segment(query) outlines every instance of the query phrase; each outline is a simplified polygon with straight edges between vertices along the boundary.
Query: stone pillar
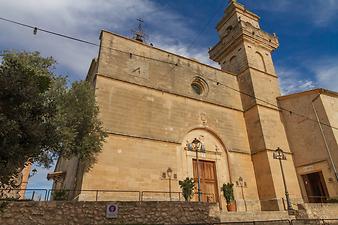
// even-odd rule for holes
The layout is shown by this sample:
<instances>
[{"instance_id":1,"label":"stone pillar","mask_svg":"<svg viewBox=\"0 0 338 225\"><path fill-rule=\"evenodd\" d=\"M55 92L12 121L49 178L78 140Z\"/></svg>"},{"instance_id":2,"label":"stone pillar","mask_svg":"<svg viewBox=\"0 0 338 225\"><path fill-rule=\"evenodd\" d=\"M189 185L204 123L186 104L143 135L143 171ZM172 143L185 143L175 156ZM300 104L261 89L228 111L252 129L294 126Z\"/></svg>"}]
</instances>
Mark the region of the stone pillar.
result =
<instances>
[{"instance_id":1,"label":"stone pillar","mask_svg":"<svg viewBox=\"0 0 338 225\"><path fill-rule=\"evenodd\" d=\"M284 163L287 184L291 198L300 198L301 196L295 169L280 112L277 106L277 98L280 94L279 82L274 67L271 54L279 45L276 35L271 35L261 30L259 23L259 17L234 1L231 1L225 11L225 15L221 20L216 27L220 38L220 40L209 52L211 59L219 63L222 69L236 74L241 94L242 102L255 173L258 191L261 202L262 210L280 210L284 208L281 198L285 198L280 168L277 160L273 160L272 153L278 146L286 153L287 159Z\"/></svg>"}]
</instances>

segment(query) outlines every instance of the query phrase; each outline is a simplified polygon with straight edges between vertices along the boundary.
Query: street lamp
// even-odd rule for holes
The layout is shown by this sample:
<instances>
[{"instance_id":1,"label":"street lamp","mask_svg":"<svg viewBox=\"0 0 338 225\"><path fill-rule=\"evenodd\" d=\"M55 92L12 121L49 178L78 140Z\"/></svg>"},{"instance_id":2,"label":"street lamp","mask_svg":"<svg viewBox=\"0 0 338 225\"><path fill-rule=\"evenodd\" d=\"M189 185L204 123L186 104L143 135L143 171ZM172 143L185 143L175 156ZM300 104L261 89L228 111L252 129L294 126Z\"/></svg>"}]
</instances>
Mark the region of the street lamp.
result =
<instances>
[{"instance_id":1,"label":"street lamp","mask_svg":"<svg viewBox=\"0 0 338 225\"><path fill-rule=\"evenodd\" d=\"M243 188L247 188L247 183L242 179L244 178L240 177L239 177L237 182L236 180L236 186L241 188L242 197L244 202L245 207L245 211L247 211L247 207L245 199L244 194Z\"/></svg>"},{"instance_id":2,"label":"street lamp","mask_svg":"<svg viewBox=\"0 0 338 225\"><path fill-rule=\"evenodd\" d=\"M169 195L170 201L172 200L171 189L171 182L173 178L174 180L177 179L177 174L175 174L177 173L173 174L173 170L169 167L168 168L165 172L162 172L162 176L160 177L164 180L167 180L168 178L169 191Z\"/></svg>"},{"instance_id":3,"label":"street lamp","mask_svg":"<svg viewBox=\"0 0 338 225\"><path fill-rule=\"evenodd\" d=\"M37 172L37 169L35 168L33 168L31 172L30 174L29 172L28 178L30 178L34 176Z\"/></svg>"},{"instance_id":4,"label":"street lamp","mask_svg":"<svg viewBox=\"0 0 338 225\"><path fill-rule=\"evenodd\" d=\"M288 211L293 210L290 200L289 195L286 184L284 172L282 164L282 160L286 160L286 157L283 151L283 150L278 147L273 154L273 158L279 160L279 162L281 170L283 182L284 185L285 195L287 203L287 207Z\"/></svg>"},{"instance_id":5,"label":"street lamp","mask_svg":"<svg viewBox=\"0 0 338 225\"><path fill-rule=\"evenodd\" d=\"M205 152L205 147L203 143L202 145L202 142L196 138L191 142L193 143L188 143L187 146L188 150L196 152L196 165L197 169L198 185L198 200L200 203L201 199L201 184L199 170L199 163L198 152Z\"/></svg>"},{"instance_id":6,"label":"street lamp","mask_svg":"<svg viewBox=\"0 0 338 225\"><path fill-rule=\"evenodd\" d=\"M171 168L169 167L166 172L167 172L167 174L169 182L169 194L170 202L172 198L171 197L171 184L172 172L173 172Z\"/></svg>"}]
</instances>

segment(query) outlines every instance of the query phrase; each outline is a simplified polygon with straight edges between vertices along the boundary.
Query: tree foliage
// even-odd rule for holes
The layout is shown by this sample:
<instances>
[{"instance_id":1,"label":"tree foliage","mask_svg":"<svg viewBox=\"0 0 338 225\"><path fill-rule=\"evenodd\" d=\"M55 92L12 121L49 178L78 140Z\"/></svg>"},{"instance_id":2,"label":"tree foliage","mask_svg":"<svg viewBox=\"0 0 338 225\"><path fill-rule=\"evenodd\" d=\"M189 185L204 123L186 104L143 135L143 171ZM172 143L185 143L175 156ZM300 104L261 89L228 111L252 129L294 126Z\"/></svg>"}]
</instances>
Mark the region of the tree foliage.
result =
<instances>
[{"instance_id":1,"label":"tree foliage","mask_svg":"<svg viewBox=\"0 0 338 225\"><path fill-rule=\"evenodd\" d=\"M65 77L58 76L53 72L55 61L52 57L44 58L38 52L30 53L5 52L0 65L0 185L15 185L15 179L27 162L35 162L47 167L59 156L67 158L76 156L83 160L92 161L101 149L106 134L103 130L102 124L97 117L99 111L95 101L94 90L87 81L74 82L71 87L67 87L67 81Z\"/></svg>"}]
</instances>

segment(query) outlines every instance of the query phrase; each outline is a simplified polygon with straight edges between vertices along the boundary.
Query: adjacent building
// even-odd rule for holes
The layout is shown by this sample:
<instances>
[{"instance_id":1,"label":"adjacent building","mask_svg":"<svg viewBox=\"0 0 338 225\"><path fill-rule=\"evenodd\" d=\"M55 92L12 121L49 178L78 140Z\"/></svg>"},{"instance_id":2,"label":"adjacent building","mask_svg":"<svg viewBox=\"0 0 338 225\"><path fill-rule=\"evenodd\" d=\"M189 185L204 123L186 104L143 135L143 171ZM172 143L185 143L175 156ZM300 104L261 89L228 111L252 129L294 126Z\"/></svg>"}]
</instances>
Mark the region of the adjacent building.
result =
<instances>
[{"instance_id":1,"label":"adjacent building","mask_svg":"<svg viewBox=\"0 0 338 225\"><path fill-rule=\"evenodd\" d=\"M283 110L283 117L290 146L292 150L296 169L303 197L306 201L313 202L325 202L327 198L333 198L338 196L338 185L337 181L338 177L337 169L338 163L338 93L323 89L317 89L285 96L277 98L281 107L292 111L291 113ZM295 116L292 112L296 112L299 114Z\"/></svg>"}]
</instances>

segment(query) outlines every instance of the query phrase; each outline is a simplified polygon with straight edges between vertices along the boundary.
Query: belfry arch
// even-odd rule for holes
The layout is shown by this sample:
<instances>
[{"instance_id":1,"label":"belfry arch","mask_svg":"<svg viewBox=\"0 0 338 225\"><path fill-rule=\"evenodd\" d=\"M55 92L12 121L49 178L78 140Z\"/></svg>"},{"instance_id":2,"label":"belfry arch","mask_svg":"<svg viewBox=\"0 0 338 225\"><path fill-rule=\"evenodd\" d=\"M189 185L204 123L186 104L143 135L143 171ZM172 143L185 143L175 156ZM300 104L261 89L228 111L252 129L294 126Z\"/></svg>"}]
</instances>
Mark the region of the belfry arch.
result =
<instances>
[{"instance_id":1,"label":"belfry arch","mask_svg":"<svg viewBox=\"0 0 338 225\"><path fill-rule=\"evenodd\" d=\"M223 198L220 189L223 183L231 182L230 168L229 164L228 153L224 144L215 132L204 128L197 128L189 131L182 140L181 147L182 151L181 152L183 174L187 177L194 177L195 183L195 200L197 200L197 182L198 178L197 171L197 163L199 166L199 174L201 182L202 201L217 202L222 202ZM196 137L205 147L205 152L198 152L198 164L197 161L197 157L196 152L192 151L187 148L187 144L191 143Z\"/></svg>"},{"instance_id":2,"label":"belfry arch","mask_svg":"<svg viewBox=\"0 0 338 225\"><path fill-rule=\"evenodd\" d=\"M261 70L262 71L267 72L267 71L263 55L259 52L257 50L255 54L256 56L256 65L257 69Z\"/></svg>"}]
</instances>

